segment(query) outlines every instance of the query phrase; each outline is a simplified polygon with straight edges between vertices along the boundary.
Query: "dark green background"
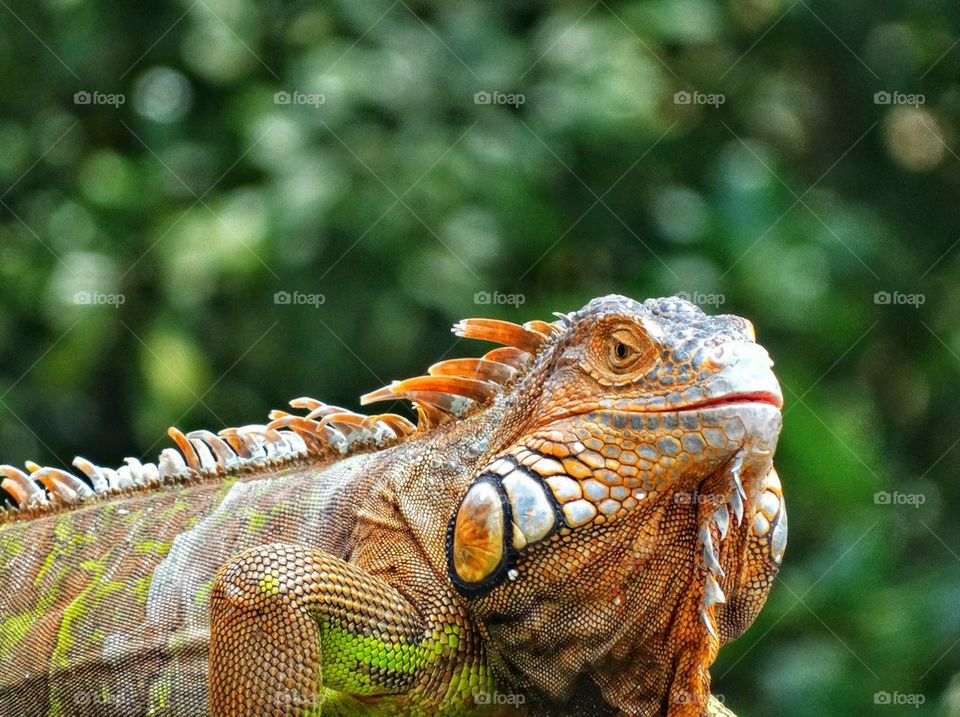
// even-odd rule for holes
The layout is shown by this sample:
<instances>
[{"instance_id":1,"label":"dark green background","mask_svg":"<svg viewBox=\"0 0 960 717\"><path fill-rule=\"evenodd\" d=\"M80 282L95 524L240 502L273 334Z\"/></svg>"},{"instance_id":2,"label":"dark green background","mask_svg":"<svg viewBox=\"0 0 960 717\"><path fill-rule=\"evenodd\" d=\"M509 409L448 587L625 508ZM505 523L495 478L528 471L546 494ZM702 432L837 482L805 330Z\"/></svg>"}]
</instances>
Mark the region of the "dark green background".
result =
<instances>
[{"instance_id":1,"label":"dark green background","mask_svg":"<svg viewBox=\"0 0 960 717\"><path fill-rule=\"evenodd\" d=\"M256 422L294 396L309 395L356 409L358 394L418 372L435 359L480 351L448 333L453 320L474 314L524 320L577 308L594 296L614 292L641 298L687 291L705 306L750 317L774 358L787 400L779 463L790 509L790 546L767 608L744 638L724 650L714 670L715 688L741 715L960 714L960 511L957 380L960 369L960 82L960 10L954 0L837 3L778 0L517 3L498 13L469 2L288 3L215 0L134 3L2 0L0 21L0 458L65 465L75 453L115 465L126 455L155 456L171 422L184 429ZM523 94L520 108L474 103L480 91ZM323 294L321 306L274 304L277 291ZM76 104L76 92L123 93L123 105ZM882 692L922 696L922 708L874 704ZM522 295L522 306L475 304L480 291ZM124 297L120 308L77 304L77 292ZM274 103L276 92L323 94L316 106ZM681 91L724 95L720 106L676 103ZM877 104L875 92L922 94L923 104ZM900 292L923 305L876 303L876 292ZM897 492L889 505L877 504L877 491Z\"/></svg>"}]
</instances>

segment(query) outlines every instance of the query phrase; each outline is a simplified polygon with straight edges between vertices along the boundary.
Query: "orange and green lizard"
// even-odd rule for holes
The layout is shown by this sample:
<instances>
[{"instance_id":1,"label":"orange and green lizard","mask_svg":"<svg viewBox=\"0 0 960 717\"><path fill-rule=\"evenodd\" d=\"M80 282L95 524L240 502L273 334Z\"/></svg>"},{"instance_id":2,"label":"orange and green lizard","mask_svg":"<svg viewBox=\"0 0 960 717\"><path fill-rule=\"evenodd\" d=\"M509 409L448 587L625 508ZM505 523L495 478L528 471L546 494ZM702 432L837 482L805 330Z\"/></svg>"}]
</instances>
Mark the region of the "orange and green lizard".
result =
<instances>
[{"instance_id":1,"label":"orange and green lizard","mask_svg":"<svg viewBox=\"0 0 960 717\"><path fill-rule=\"evenodd\" d=\"M299 413L273 411L269 423L219 431L170 432L177 448L165 449L155 464L131 459L114 471L77 457L74 472L35 465L0 470L0 716L106 715L292 717L296 715L710 715L731 714L710 693L709 669L722 645L743 633L760 611L782 559L788 530L781 486L772 462L781 426L781 392L766 351L756 343L752 324L736 316L710 316L679 298L637 301L607 295L551 322L468 319L454 326L457 335L501 344L481 357L441 361L421 375L365 395L361 403L409 399L416 409L417 423L395 414L362 415L306 398L290 402Z\"/></svg>"}]
</instances>

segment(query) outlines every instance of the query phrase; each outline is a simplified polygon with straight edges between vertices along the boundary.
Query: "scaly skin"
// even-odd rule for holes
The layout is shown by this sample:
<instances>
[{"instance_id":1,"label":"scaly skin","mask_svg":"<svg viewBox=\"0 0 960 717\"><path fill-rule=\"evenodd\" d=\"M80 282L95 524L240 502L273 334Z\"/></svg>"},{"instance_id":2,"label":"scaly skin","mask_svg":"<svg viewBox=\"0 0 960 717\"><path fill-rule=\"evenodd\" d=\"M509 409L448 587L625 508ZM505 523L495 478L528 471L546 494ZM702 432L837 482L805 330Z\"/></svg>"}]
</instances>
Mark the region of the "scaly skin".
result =
<instances>
[{"instance_id":1,"label":"scaly skin","mask_svg":"<svg viewBox=\"0 0 960 717\"><path fill-rule=\"evenodd\" d=\"M88 487L36 466L29 484L9 468L1 488L24 508L38 479L63 505L14 512L0 522L0 715L401 715L464 714L677 715L732 714L709 696L709 668L722 644L739 636L761 609L782 558L787 520L772 458L780 428L780 393L764 351L755 344L750 323L734 316L709 317L681 299L635 301L611 295L551 325L531 321L527 328L473 320L459 327L464 335L497 340L517 347L487 354L487 361L440 364L429 378L414 379L367 396L371 400L406 397L419 403L420 429L407 435L401 421L383 418L400 437L382 446L364 439L341 458L320 424L277 412L275 424L301 433L310 451L266 462L245 458L247 437L227 436L237 455L220 447L215 471L203 449L175 435L191 470L148 485L120 490ZM321 406L311 415L363 438L372 424Z\"/></svg>"}]
</instances>

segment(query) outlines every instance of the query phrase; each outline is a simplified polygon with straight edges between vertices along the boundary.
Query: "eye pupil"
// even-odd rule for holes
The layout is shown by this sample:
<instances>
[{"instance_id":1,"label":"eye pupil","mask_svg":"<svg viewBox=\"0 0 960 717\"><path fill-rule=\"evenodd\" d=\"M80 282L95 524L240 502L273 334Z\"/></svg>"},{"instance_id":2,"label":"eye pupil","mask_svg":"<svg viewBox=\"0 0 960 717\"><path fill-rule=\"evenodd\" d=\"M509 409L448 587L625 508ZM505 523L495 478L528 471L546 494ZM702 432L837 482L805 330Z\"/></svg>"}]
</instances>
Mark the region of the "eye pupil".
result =
<instances>
[{"instance_id":1,"label":"eye pupil","mask_svg":"<svg viewBox=\"0 0 960 717\"><path fill-rule=\"evenodd\" d=\"M622 360L626 358L628 353L628 349L624 343L618 342L615 348L615 352L618 359Z\"/></svg>"}]
</instances>

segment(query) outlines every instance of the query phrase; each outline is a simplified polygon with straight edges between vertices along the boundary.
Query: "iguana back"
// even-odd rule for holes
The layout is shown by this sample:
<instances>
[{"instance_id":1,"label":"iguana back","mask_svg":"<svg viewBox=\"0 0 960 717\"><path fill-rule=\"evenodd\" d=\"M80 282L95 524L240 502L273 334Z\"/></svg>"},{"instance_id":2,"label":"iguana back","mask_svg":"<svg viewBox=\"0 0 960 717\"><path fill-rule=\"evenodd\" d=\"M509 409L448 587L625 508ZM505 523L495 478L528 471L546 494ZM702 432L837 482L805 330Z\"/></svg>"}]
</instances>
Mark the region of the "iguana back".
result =
<instances>
[{"instance_id":1,"label":"iguana back","mask_svg":"<svg viewBox=\"0 0 960 717\"><path fill-rule=\"evenodd\" d=\"M469 479L480 452L468 450L457 456L452 450L471 440L468 420L455 431L432 432L378 451L360 452L335 460L288 459L289 466L183 482L163 489L132 489L127 494L0 525L0 574L4 587L0 633L0 715L142 714L206 715L210 590L218 569L245 549L274 542L314 546L345 560L363 550L364 536L374 523L378 533L392 532L391 561L379 556L373 567L384 576L401 576L430 562L439 576L447 572L443 555L423 555L417 545L443 544L449 515L436 497L445 493L451 510ZM431 495L411 522L394 513L390 495L417 493L428 487ZM415 466L432 464L437 468L421 474Z\"/></svg>"}]
</instances>

